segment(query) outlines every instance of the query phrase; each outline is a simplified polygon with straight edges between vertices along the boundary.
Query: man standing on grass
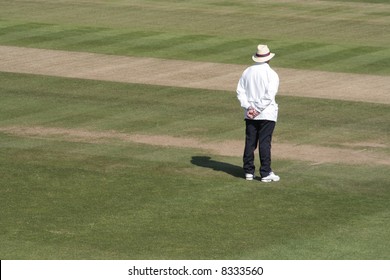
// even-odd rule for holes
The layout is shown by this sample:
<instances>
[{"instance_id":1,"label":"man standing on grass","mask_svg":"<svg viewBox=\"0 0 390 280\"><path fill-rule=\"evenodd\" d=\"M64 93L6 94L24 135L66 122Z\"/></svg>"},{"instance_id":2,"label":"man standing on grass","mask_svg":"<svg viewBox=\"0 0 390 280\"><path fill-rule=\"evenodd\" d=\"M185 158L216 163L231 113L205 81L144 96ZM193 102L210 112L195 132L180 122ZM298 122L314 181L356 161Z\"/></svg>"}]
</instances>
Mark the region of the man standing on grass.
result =
<instances>
[{"instance_id":1,"label":"man standing on grass","mask_svg":"<svg viewBox=\"0 0 390 280\"><path fill-rule=\"evenodd\" d=\"M243 166L246 180L251 180L255 177L254 152L259 144L260 168L261 182L279 181L281 178L273 173L271 167L271 145L272 137L278 114L278 105L275 100L279 85L279 78L277 74L269 65L269 61L273 58L275 54L271 53L267 45L257 45L257 51L252 57L255 64L247 68L243 73L237 85L237 97L245 113L246 131L245 147L243 158Z\"/></svg>"}]
</instances>

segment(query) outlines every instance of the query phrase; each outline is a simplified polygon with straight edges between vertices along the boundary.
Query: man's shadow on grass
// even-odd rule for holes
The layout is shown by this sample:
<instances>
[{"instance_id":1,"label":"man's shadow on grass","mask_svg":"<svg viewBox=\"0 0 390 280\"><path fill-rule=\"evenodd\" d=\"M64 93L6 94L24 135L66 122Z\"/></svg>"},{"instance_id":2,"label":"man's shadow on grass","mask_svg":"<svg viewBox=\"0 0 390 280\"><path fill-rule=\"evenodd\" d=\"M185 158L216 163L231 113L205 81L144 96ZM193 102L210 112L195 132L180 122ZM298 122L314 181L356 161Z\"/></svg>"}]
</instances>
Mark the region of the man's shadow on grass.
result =
<instances>
[{"instance_id":1,"label":"man's shadow on grass","mask_svg":"<svg viewBox=\"0 0 390 280\"><path fill-rule=\"evenodd\" d=\"M198 166L212 169L216 171L221 171L238 178L243 178L243 171L242 167L234 165L229 163L212 160L211 157L207 156L193 156L191 160L191 163Z\"/></svg>"}]
</instances>

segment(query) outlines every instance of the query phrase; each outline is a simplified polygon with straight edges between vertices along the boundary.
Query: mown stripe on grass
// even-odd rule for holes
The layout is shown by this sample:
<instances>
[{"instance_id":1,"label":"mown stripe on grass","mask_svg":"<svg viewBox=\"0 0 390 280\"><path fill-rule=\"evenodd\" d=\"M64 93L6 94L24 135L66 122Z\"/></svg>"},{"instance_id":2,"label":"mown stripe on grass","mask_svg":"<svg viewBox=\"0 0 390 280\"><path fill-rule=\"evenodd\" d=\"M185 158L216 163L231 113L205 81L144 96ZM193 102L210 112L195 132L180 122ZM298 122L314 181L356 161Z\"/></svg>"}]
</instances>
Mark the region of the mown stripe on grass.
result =
<instances>
[{"instance_id":1,"label":"mown stripe on grass","mask_svg":"<svg viewBox=\"0 0 390 280\"><path fill-rule=\"evenodd\" d=\"M13 35L16 33L21 33L25 34L34 30L34 29L38 29L48 27L52 27L53 25L52 24L40 23L32 23L16 24L10 25L7 23L0 21L0 29L0 35L4 36L5 35ZM2 25L4 25L4 27L1 26Z\"/></svg>"},{"instance_id":2,"label":"mown stripe on grass","mask_svg":"<svg viewBox=\"0 0 390 280\"><path fill-rule=\"evenodd\" d=\"M121 53L119 50L128 46L132 42L142 40L146 38L155 36L161 34L160 32L146 32L142 31L126 32L121 32L117 33L112 31L99 32L97 35L93 33L93 36L86 37L82 37L74 38L65 43L64 48L72 50L89 50L103 53L108 50L114 46L116 50L112 51L115 53ZM109 48L106 47L109 46Z\"/></svg>"},{"instance_id":3,"label":"mown stripe on grass","mask_svg":"<svg viewBox=\"0 0 390 280\"><path fill-rule=\"evenodd\" d=\"M55 31L49 33L45 32L41 35L35 35L23 34L18 38L13 40L9 40L10 44L23 45L41 45L43 46L48 44L46 43L51 43L54 41L61 41L65 38L76 37L82 37L89 34L97 32L95 30L91 30L87 28L85 29L80 29L62 30L57 32Z\"/></svg>"},{"instance_id":4,"label":"mown stripe on grass","mask_svg":"<svg viewBox=\"0 0 390 280\"><path fill-rule=\"evenodd\" d=\"M205 34L193 34L156 31L148 31L81 26L77 27L38 23L15 24L2 21L0 25L0 44L17 46L90 52L131 56L143 56L159 58L180 59L194 61L207 61L238 64L246 64L251 63L250 55L255 51L255 46L260 42L266 42L277 55L273 62L276 66L299 69L313 69L338 72L348 72L386 75L390 74L388 58L389 48L385 46L381 47L374 47L367 45L349 45L333 44L325 42L270 40L264 37L242 38ZM364 62L357 59L344 63L344 59L357 57L364 54Z\"/></svg>"}]
</instances>

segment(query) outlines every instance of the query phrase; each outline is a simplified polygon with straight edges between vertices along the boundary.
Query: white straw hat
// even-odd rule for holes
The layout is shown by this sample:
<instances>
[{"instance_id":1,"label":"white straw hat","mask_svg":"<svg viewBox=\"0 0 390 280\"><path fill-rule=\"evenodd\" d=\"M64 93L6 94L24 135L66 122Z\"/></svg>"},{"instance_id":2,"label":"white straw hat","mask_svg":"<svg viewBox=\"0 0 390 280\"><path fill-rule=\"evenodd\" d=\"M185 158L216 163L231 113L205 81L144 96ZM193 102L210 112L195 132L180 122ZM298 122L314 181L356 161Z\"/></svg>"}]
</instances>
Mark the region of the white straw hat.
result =
<instances>
[{"instance_id":1,"label":"white straw hat","mask_svg":"<svg viewBox=\"0 0 390 280\"><path fill-rule=\"evenodd\" d=\"M257 46L257 51L252 57L253 61L261 63L264 62L266 62L272 59L275 55L275 53L271 53L267 45L261 45L261 44Z\"/></svg>"}]
</instances>

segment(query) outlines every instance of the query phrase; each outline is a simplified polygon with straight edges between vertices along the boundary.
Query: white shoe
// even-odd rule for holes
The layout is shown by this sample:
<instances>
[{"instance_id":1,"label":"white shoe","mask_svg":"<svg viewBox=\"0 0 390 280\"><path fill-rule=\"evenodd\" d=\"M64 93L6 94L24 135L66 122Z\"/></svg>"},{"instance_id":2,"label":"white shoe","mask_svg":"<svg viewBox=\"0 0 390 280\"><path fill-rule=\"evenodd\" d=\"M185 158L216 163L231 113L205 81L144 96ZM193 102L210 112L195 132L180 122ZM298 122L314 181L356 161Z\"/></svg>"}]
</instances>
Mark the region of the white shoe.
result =
<instances>
[{"instance_id":1,"label":"white shoe","mask_svg":"<svg viewBox=\"0 0 390 280\"><path fill-rule=\"evenodd\" d=\"M245 176L246 180L252 180L256 177L255 176L254 174L246 173Z\"/></svg>"},{"instance_id":2,"label":"white shoe","mask_svg":"<svg viewBox=\"0 0 390 280\"><path fill-rule=\"evenodd\" d=\"M280 178L277 174L276 176L273 172L270 172L268 176L264 177L261 178L261 181L264 182L269 182L274 181L276 182L280 180Z\"/></svg>"}]
</instances>

